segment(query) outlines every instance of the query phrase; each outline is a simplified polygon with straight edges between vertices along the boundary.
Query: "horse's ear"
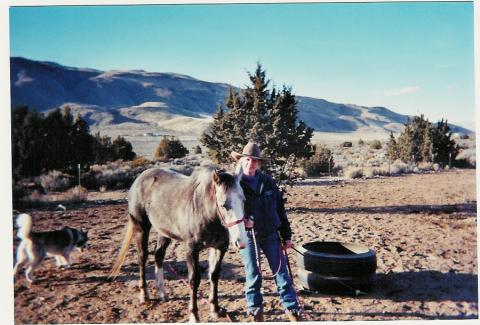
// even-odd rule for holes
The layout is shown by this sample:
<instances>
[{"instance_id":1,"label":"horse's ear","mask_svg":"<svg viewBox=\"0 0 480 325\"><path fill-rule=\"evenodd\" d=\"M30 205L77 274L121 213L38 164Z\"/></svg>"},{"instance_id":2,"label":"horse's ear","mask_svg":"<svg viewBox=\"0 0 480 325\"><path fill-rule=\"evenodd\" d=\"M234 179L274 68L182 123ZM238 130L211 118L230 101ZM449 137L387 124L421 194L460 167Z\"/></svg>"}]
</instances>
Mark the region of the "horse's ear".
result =
<instances>
[{"instance_id":1,"label":"horse's ear","mask_svg":"<svg viewBox=\"0 0 480 325\"><path fill-rule=\"evenodd\" d=\"M238 163L235 172L237 182L239 182L241 179L243 175L243 167L241 163Z\"/></svg>"}]
</instances>

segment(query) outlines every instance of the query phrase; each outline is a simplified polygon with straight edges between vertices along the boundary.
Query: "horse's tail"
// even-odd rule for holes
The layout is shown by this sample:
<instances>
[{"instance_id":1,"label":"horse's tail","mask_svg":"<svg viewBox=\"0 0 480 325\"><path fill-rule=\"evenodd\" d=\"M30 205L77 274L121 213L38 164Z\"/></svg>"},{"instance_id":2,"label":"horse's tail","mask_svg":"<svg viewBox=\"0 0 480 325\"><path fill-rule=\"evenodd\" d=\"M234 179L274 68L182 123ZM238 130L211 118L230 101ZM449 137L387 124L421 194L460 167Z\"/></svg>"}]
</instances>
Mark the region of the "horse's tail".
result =
<instances>
[{"instance_id":1,"label":"horse's tail","mask_svg":"<svg viewBox=\"0 0 480 325\"><path fill-rule=\"evenodd\" d=\"M119 273L121 267L125 259L129 247L133 237L134 227L133 221L131 216L129 214L128 224L127 224L125 236L122 245L121 249L117 258L117 260L112 268L109 278L115 278Z\"/></svg>"}]
</instances>

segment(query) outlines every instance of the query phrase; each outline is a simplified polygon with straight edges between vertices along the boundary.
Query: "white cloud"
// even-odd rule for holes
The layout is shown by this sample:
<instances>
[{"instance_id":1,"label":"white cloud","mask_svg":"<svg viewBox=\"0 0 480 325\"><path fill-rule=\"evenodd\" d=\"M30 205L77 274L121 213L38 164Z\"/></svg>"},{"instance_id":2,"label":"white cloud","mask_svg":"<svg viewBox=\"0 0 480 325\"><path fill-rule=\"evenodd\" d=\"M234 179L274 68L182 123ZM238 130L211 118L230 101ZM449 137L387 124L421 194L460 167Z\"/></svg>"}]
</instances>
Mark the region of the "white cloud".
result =
<instances>
[{"instance_id":1,"label":"white cloud","mask_svg":"<svg viewBox=\"0 0 480 325\"><path fill-rule=\"evenodd\" d=\"M421 88L417 86L406 86L408 87L393 89L385 91L385 96L389 97L396 96L402 96L416 93Z\"/></svg>"}]
</instances>

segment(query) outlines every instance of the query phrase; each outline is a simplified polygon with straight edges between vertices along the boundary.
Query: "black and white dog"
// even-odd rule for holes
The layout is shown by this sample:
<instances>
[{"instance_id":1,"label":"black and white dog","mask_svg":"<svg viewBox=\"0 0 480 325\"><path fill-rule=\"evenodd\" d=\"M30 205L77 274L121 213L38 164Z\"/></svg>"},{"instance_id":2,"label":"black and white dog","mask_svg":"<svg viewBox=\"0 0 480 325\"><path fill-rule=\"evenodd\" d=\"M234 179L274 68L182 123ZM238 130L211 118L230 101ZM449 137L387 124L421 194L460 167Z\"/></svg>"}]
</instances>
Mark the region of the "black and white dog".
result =
<instances>
[{"instance_id":1,"label":"black and white dog","mask_svg":"<svg viewBox=\"0 0 480 325\"><path fill-rule=\"evenodd\" d=\"M15 276L21 266L25 264L26 269L25 274L28 282L32 283L34 279L32 273L41 263L46 256L54 256L58 267L70 267L71 262L70 257L71 252L75 249L82 251L86 248L88 239L87 235L88 231L86 232L69 227L65 227L60 230L41 232L32 232L32 217L27 214L20 214L17 218L16 223L19 228L17 235L21 240L17 250L17 261L13 271Z\"/></svg>"}]
</instances>

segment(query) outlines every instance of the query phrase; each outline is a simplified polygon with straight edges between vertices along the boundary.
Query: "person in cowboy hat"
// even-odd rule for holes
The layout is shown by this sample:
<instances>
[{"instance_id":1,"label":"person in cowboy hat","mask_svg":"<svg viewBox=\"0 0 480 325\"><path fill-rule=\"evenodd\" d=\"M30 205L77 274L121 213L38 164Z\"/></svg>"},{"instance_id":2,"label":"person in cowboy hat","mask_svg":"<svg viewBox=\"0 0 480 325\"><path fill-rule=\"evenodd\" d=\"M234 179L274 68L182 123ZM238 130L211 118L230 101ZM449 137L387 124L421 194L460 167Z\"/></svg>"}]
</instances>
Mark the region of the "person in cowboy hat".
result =
<instances>
[{"instance_id":1,"label":"person in cowboy hat","mask_svg":"<svg viewBox=\"0 0 480 325\"><path fill-rule=\"evenodd\" d=\"M300 310L292 280L287 271L286 259L282 247L282 243L286 249L292 247L291 237L292 233L285 210L282 195L274 181L267 175L260 170L262 161L268 160L262 154L259 146L253 142L249 142L243 149L242 153L232 152L231 156L237 161L237 169L243 168L243 175L240 182L246 198L244 206L246 215L245 227L251 230L247 232L248 243L245 248L240 250L246 274L246 281L245 292L247 303L248 313L253 316L253 320L259 322L263 321L263 297L261 292L262 276L260 257L260 249L265 255L271 270L275 275L275 281L282 303L291 322L300 320Z\"/></svg>"}]
</instances>

